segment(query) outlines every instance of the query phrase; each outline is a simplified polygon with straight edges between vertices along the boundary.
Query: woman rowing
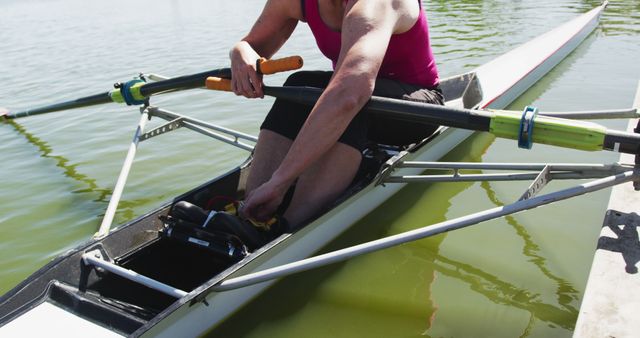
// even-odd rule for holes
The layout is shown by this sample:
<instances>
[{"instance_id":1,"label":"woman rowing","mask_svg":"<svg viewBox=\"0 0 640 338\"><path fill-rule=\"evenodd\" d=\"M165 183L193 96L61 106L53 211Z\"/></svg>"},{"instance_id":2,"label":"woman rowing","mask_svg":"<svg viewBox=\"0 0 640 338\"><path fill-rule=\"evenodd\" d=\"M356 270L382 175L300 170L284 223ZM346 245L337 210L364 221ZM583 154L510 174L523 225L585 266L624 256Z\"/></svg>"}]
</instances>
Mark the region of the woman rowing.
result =
<instances>
[{"instance_id":1,"label":"woman rowing","mask_svg":"<svg viewBox=\"0 0 640 338\"><path fill-rule=\"evenodd\" d=\"M334 72L298 72L289 77L284 85L321 87L326 89L313 108L277 99L262 125L247 185L247 195L242 212L243 217L258 220L270 219L278 210L294 229L324 208L346 189L355 177L362 158L362 152L369 142L398 145L414 143L433 133L437 126L411 124L370 116L360 111L372 95L417 100L430 103L443 104L444 99L438 86L439 78L430 44L426 16L419 0L268 0L261 14L248 34L231 49L232 89L236 94L251 98L263 97L261 76L256 72L256 61L261 57L271 58L288 39L300 21L308 24L322 53L333 62ZM290 189L292 193L288 206L281 205Z\"/></svg>"}]
</instances>

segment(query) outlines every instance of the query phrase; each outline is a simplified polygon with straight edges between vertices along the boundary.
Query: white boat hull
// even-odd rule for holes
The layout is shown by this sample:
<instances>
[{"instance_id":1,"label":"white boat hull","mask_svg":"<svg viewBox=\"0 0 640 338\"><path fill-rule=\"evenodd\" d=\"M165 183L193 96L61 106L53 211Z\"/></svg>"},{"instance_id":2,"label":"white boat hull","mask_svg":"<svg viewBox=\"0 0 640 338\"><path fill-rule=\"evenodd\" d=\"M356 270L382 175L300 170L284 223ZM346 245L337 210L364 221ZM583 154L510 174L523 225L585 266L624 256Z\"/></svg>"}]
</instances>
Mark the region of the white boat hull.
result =
<instances>
[{"instance_id":1,"label":"white boat hull","mask_svg":"<svg viewBox=\"0 0 640 338\"><path fill-rule=\"evenodd\" d=\"M484 94L478 107L485 108L502 109L512 102L552 69L578 46L593 30L604 7L599 7L503 55L473 71L477 76ZM282 243L283 247L276 252L270 253L268 259L263 259L231 275L235 277L309 257L402 188L405 184L388 184L369 187L352 197L350 202L345 203L287 239L292 244ZM209 306L199 303L190 307L186 305L182 307L164 321L143 334L144 337L173 337L190 332L189 336L196 336L214 327L273 283L272 281L238 289L211 294L206 298ZM466 130L447 128L435 142L429 143L417 152L406 157L405 160L426 161L437 161L473 133ZM404 169L399 170L398 175L414 175L420 173L420 169Z\"/></svg>"},{"instance_id":2,"label":"white boat hull","mask_svg":"<svg viewBox=\"0 0 640 338\"><path fill-rule=\"evenodd\" d=\"M405 185L401 184L379 185L372 183L292 235L284 235L213 278L170 305L131 334L143 337L196 337L216 326L274 282L270 281L224 292L212 292L212 288L224 279L241 276L309 257L389 198ZM477 106L481 108L504 108L529 88L570 53L594 28L605 6L601 6L553 30L478 68L473 72L477 77L482 93ZM437 161L473 133L469 131L442 127L439 132L431 141L414 148L403 156L401 160L426 161ZM13 318L0 327L0 337L10 332L21 332L21 336L29 336L45 324L38 316L43 308L50 308L51 304L46 299L41 303L26 301L22 308L12 305L13 310L4 318ZM95 325L87 325L88 321L69 312L57 317L59 326L76 332L83 327L94 333L99 331L112 336L119 336L117 329L97 330ZM152 239L149 234L134 234L139 236L129 236L126 229L118 229L121 237L131 241L130 248L138 248ZM420 169L403 168L393 173L400 175L414 175L420 173ZM14 290L6 302L20 302L20 290ZM156 219L162 210L143 216ZM447 104L458 105L465 100L457 100ZM17 289L27 288L29 284L20 285ZM35 283L51 283L47 281L38 281L36 276ZM53 264L48 269L56 269L57 265ZM80 333L88 337L90 331Z\"/></svg>"}]
</instances>

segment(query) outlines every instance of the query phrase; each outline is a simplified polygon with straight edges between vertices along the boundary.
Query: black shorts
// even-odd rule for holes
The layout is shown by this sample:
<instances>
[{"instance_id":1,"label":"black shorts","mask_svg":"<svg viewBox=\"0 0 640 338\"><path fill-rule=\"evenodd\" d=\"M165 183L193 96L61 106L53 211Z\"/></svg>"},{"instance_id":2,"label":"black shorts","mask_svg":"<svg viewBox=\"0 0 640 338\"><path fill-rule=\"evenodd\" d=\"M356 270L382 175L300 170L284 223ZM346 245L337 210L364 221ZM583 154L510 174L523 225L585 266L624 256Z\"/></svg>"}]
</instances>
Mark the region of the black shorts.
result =
<instances>
[{"instance_id":1,"label":"black shorts","mask_svg":"<svg viewBox=\"0 0 640 338\"><path fill-rule=\"evenodd\" d=\"M406 145L418 142L433 133L439 127L436 125L424 124L393 119L379 115L369 114L361 111L356 115L338 141L362 152L370 142L392 145ZM311 111L311 106L280 99L276 100L260 128L275 132L292 140L295 139ZM439 88L427 89L393 80L385 79L377 79L373 95L378 96L416 101L435 104L444 104L444 98ZM305 86L323 88L327 86L333 73L322 71L302 71L292 74L286 81L284 86Z\"/></svg>"}]
</instances>

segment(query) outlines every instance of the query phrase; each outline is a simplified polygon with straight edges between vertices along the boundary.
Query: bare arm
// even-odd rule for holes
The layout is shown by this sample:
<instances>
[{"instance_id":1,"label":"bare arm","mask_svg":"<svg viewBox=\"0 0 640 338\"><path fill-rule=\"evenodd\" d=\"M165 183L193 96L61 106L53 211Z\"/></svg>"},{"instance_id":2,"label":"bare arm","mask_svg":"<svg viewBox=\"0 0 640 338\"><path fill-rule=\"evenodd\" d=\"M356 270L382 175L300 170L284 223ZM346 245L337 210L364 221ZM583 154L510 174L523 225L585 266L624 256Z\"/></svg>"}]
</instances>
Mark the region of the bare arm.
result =
<instances>
[{"instance_id":1,"label":"bare arm","mask_svg":"<svg viewBox=\"0 0 640 338\"><path fill-rule=\"evenodd\" d=\"M369 99L373 91L376 78L391 36L396 28L399 18L390 1L386 0L350 0L342 26L342 46L335 73L328 86L316 104L285 158L270 180L249 197L247 214L258 219L268 217L280 202L284 193L293 182L300 175L332 147L354 117Z\"/></svg>"},{"instance_id":2,"label":"bare arm","mask_svg":"<svg viewBox=\"0 0 640 338\"><path fill-rule=\"evenodd\" d=\"M268 0L261 14L248 34L230 50L230 54L232 73L232 89L236 95L242 95L249 98L263 97L261 76L256 71L256 61L261 57L269 58L277 52L292 34L302 14L298 0Z\"/></svg>"}]
</instances>

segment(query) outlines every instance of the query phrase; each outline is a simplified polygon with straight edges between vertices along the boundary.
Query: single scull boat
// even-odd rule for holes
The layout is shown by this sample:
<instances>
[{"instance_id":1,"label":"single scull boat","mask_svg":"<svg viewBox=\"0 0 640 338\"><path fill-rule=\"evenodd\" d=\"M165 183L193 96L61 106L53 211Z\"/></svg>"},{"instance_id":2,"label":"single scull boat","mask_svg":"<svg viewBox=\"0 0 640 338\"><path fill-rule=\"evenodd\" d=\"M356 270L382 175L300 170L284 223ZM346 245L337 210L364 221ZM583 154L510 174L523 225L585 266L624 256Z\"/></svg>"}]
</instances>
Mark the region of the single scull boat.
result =
<instances>
[{"instance_id":1,"label":"single scull boat","mask_svg":"<svg viewBox=\"0 0 640 338\"><path fill-rule=\"evenodd\" d=\"M308 257L317 251L399 190L402 184L381 185L378 179L382 172L404 161L436 161L469 136L473 131L442 127L431 137L405 149L383 146L372 148L366 154L361 172L350 188L325 212L294 233L286 233L252 252L233 251L239 247L229 246L228 257L208 249L207 238L189 237L183 242L167 235L167 218L176 202L185 201L207 208L218 196L242 197L251 159L229 172L177 197L173 201L114 230L106 233L57 258L0 298L0 336L29 336L44 329L51 336L113 337L124 336L147 337L195 337L214 327L274 282L270 280L244 287L221 291L224 281ZM596 26L606 3L468 73L443 80L441 84L449 106L463 108L503 108L523 93L576 48ZM145 107L142 114L171 120L181 116L159 108ZM395 169L394 174L406 175L417 174L421 169L404 167ZM206 124L190 119L185 126L196 130ZM231 143L237 143L238 134L231 132ZM150 135L137 133L137 140ZM158 129L152 136L166 132Z\"/></svg>"}]
</instances>

